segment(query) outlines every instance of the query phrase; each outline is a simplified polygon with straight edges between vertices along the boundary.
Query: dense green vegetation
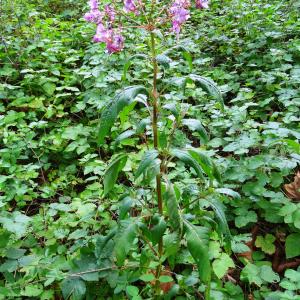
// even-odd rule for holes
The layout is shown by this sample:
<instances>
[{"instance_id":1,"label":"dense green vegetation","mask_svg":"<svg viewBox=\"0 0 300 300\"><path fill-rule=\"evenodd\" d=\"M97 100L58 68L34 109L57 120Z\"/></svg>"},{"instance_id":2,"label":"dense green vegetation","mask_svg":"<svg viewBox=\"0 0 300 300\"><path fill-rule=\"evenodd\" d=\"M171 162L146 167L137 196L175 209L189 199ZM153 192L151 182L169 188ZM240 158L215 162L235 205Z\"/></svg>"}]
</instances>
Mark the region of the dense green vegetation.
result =
<instances>
[{"instance_id":1,"label":"dense green vegetation","mask_svg":"<svg viewBox=\"0 0 300 300\"><path fill-rule=\"evenodd\" d=\"M147 96L141 95L120 113L109 134L103 134L103 116L109 102L117 96L136 98L140 91L123 92L125 87L151 84L152 76L151 62L141 58L148 53L148 36L143 29L131 31L123 52L110 55L104 52L104 45L90 42L95 30L94 26L83 21L82 16L87 10L86 1L64 0L3 0L0 11L0 299L202 299L207 285L206 276L211 276L211 289L209 299L300 299L300 214L299 179L296 175L300 165L300 1L234 0L214 0L208 11L194 11L177 42L170 36L157 32L159 73L158 84L162 92L159 119L159 146L163 151L163 156L154 150L147 151L152 145L151 121L144 105ZM167 158L168 180L163 179L164 218L156 210L155 175L159 172L158 161ZM220 89L224 102L202 83L200 75L211 79ZM201 269L207 254L211 271ZM162 255L158 255L160 239L165 243ZM112 171L117 163L118 175Z\"/></svg>"}]
</instances>

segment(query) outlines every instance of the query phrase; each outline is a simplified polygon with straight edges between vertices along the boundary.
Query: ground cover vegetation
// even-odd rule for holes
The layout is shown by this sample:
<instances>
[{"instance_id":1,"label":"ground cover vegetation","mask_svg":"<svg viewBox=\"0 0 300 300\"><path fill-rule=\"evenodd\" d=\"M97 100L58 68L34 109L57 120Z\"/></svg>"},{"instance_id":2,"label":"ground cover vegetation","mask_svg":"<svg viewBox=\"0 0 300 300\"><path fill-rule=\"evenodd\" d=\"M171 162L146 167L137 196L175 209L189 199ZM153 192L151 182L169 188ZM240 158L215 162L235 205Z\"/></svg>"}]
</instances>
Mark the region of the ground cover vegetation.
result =
<instances>
[{"instance_id":1,"label":"ground cover vegetation","mask_svg":"<svg viewBox=\"0 0 300 300\"><path fill-rule=\"evenodd\" d=\"M131 20L148 22L137 1L125 1L126 10L121 10L123 31L119 26L120 20L106 7L109 26L97 30L93 20L95 11L85 1L63 0L2 0L0 12L0 299L264 299L300 299L300 175L298 171L300 160L300 92L300 4L299 0L279 1L214 0L209 3L196 1L198 8L189 9L190 18L171 1L172 12L163 28L142 27ZM163 12L150 2L143 9L150 9L153 18Z\"/></svg>"}]
</instances>

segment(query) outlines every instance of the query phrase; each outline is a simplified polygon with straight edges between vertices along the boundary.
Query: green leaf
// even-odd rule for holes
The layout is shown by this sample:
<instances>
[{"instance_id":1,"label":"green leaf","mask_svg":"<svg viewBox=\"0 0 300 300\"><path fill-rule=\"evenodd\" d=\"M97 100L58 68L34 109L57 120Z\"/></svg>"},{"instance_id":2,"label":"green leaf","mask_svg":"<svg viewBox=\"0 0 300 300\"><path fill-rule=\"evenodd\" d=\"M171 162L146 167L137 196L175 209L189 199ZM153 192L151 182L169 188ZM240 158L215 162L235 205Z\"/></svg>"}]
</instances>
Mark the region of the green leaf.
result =
<instances>
[{"instance_id":1,"label":"green leaf","mask_svg":"<svg viewBox=\"0 0 300 300\"><path fill-rule=\"evenodd\" d=\"M242 281L247 281L250 283L254 283L258 286L261 286L263 282L263 281L260 276L260 268L257 266L253 264L249 263L243 269L240 277Z\"/></svg>"},{"instance_id":2,"label":"green leaf","mask_svg":"<svg viewBox=\"0 0 300 300\"><path fill-rule=\"evenodd\" d=\"M132 86L126 88L119 93L105 108L101 115L99 130L98 137L98 145L102 145L105 137L109 132L114 123L117 118L119 113L127 106L133 102L137 96L137 95L142 93L146 94L146 89L142 86Z\"/></svg>"},{"instance_id":3,"label":"green leaf","mask_svg":"<svg viewBox=\"0 0 300 300\"><path fill-rule=\"evenodd\" d=\"M199 177L204 181L203 170L197 161L198 160L195 160L189 152L183 150L177 149L172 149L171 151L171 155L176 157L180 160L194 169Z\"/></svg>"},{"instance_id":4,"label":"green leaf","mask_svg":"<svg viewBox=\"0 0 300 300\"><path fill-rule=\"evenodd\" d=\"M146 171L146 170L153 162L158 156L159 154L157 150L153 149L154 150L150 150L146 151L142 158L138 168L135 175L135 179L137 179L140 175Z\"/></svg>"},{"instance_id":5,"label":"green leaf","mask_svg":"<svg viewBox=\"0 0 300 300\"><path fill-rule=\"evenodd\" d=\"M235 266L233 261L228 254L224 253L222 253L220 257L215 260L212 264L213 269L215 273L219 279L223 278L223 277L227 272L229 268L234 268Z\"/></svg>"},{"instance_id":6,"label":"green leaf","mask_svg":"<svg viewBox=\"0 0 300 300\"><path fill-rule=\"evenodd\" d=\"M289 259L300 255L300 246L299 248L300 242L300 233L293 233L289 235L288 235L287 239L286 237L285 246L286 258Z\"/></svg>"},{"instance_id":7,"label":"green leaf","mask_svg":"<svg viewBox=\"0 0 300 300\"><path fill-rule=\"evenodd\" d=\"M139 289L137 287L130 285L131 286L127 286L126 289L127 294L132 297L137 296L139 293Z\"/></svg>"},{"instance_id":8,"label":"green leaf","mask_svg":"<svg viewBox=\"0 0 300 300\"><path fill-rule=\"evenodd\" d=\"M207 228L203 227L196 226L192 224L186 220L183 220L186 231L186 235L187 245L188 249L195 261L198 267L199 277L203 282L209 284L211 280L211 267L208 252L208 240L209 242L208 232Z\"/></svg>"},{"instance_id":9,"label":"green leaf","mask_svg":"<svg viewBox=\"0 0 300 300\"><path fill-rule=\"evenodd\" d=\"M241 197L239 193L231 189L227 188L217 188L219 189L215 189L215 191L221 194L224 194L230 196L235 199L241 199Z\"/></svg>"},{"instance_id":10,"label":"green leaf","mask_svg":"<svg viewBox=\"0 0 300 300\"><path fill-rule=\"evenodd\" d=\"M159 277L159 281L162 283L168 283L173 281L173 278L171 276L163 275Z\"/></svg>"},{"instance_id":11,"label":"green leaf","mask_svg":"<svg viewBox=\"0 0 300 300\"><path fill-rule=\"evenodd\" d=\"M50 82L46 82L42 87L44 91L48 96L52 96L54 94L56 87L56 85L54 83Z\"/></svg>"},{"instance_id":12,"label":"green leaf","mask_svg":"<svg viewBox=\"0 0 300 300\"><path fill-rule=\"evenodd\" d=\"M255 246L262 249L262 251L270 255L275 253L275 245L273 244L275 240L275 238L273 235L269 234L268 233L265 237L261 236L256 237Z\"/></svg>"},{"instance_id":13,"label":"green leaf","mask_svg":"<svg viewBox=\"0 0 300 300\"><path fill-rule=\"evenodd\" d=\"M180 233L182 230L182 219L179 212L178 205L174 189L172 185L168 183L167 189L165 193L163 198L166 204L168 214L171 226L175 231L179 230Z\"/></svg>"},{"instance_id":14,"label":"green leaf","mask_svg":"<svg viewBox=\"0 0 300 300\"><path fill-rule=\"evenodd\" d=\"M104 175L104 196L113 189L113 188L115 184L119 173L123 168L125 165L127 160L127 156L125 154L121 154L110 163Z\"/></svg>"},{"instance_id":15,"label":"green leaf","mask_svg":"<svg viewBox=\"0 0 300 300\"><path fill-rule=\"evenodd\" d=\"M158 216L155 221L156 221L150 231L151 238L150 238L153 245L156 245L159 241L160 239L163 235L167 227L167 225L165 221L162 216Z\"/></svg>"},{"instance_id":16,"label":"green leaf","mask_svg":"<svg viewBox=\"0 0 300 300\"><path fill-rule=\"evenodd\" d=\"M124 261L132 246L133 242L136 237L137 233L137 227L136 223L132 222L132 220L123 220L120 222L120 226L115 239L115 252L117 260L117 265L119 266L123 265Z\"/></svg>"},{"instance_id":17,"label":"green leaf","mask_svg":"<svg viewBox=\"0 0 300 300\"><path fill-rule=\"evenodd\" d=\"M193 131L197 131L199 133L201 142L204 144L205 144L209 141L207 133L205 129L199 120L195 119L183 119L182 122L182 124L188 127L189 129Z\"/></svg>"},{"instance_id":18,"label":"green leaf","mask_svg":"<svg viewBox=\"0 0 300 300\"><path fill-rule=\"evenodd\" d=\"M232 238L231 233L228 225L227 220L225 213L225 209L222 203L216 199L212 199L208 198L206 199L215 212L217 219L218 217L220 227L223 234L224 234L228 241Z\"/></svg>"},{"instance_id":19,"label":"green leaf","mask_svg":"<svg viewBox=\"0 0 300 300\"><path fill-rule=\"evenodd\" d=\"M272 283L278 283L280 280L280 278L278 274L273 271L271 266L263 265L260 270L260 276L265 282Z\"/></svg>"},{"instance_id":20,"label":"green leaf","mask_svg":"<svg viewBox=\"0 0 300 300\"><path fill-rule=\"evenodd\" d=\"M170 68L170 63L171 65L172 60L171 58L164 54L161 54L156 57L158 64L162 65L165 68Z\"/></svg>"},{"instance_id":21,"label":"green leaf","mask_svg":"<svg viewBox=\"0 0 300 300\"><path fill-rule=\"evenodd\" d=\"M190 73L189 78L195 82L212 97L220 103L222 110L224 110L224 104L222 95L215 82L208 78L204 77L195 74L191 74Z\"/></svg>"},{"instance_id":22,"label":"green leaf","mask_svg":"<svg viewBox=\"0 0 300 300\"><path fill-rule=\"evenodd\" d=\"M68 278L62 281L61 285L62 292L64 299L80 300L85 298L84 297L86 292L86 286L83 280L82 280L78 278Z\"/></svg>"},{"instance_id":23,"label":"green leaf","mask_svg":"<svg viewBox=\"0 0 300 300\"><path fill-rule=\"evenodd\" d=\"M197 149L188 149L188 151L190 154L197 162L201 167L205 174L211 179L215 179L219 182L222 182L221 176L218 169L212 159L203 153L202 152L201 150Z\"/></svg>"},{"instance_id":24,"label":"green leaf","mask_svg":"<svg viewBox=\"0 0 300 300\"><path fill-rule=\"evenodd\" d=\"M155 278L154 274L150 273L146 274L144 274L140 276L140 280L144 281L145 282L149 282L155 280Z\"/></svg>"}]
</instances>

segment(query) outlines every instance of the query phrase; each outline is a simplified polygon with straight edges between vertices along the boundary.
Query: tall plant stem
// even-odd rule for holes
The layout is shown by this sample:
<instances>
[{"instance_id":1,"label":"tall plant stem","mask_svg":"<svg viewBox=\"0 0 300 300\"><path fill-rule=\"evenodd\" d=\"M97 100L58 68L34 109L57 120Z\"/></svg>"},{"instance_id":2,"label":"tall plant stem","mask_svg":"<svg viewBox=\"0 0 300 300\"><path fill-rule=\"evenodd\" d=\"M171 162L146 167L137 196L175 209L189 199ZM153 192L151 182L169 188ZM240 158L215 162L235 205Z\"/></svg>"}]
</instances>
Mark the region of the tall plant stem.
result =
<instances>
[{"instance_id":1,"label":"tall plant stem","mask_svg":"<svg viewBox=\"0 0 300 300\"><path fill-rule=\"evenodd\" d=\"M157 126L158 120L158 102L159 94L157 89L157 85L158 67L156 56L156 50L155 37L153 32L150 32L151 38L150 44L152 57L153 75L153 84L151 93L152 101L153 114L152 115L152 126L153 134L154 148L158 151L158 124ZM161 187L161 170L160 173L156 175L156 192L158 204L158 209L160 214L163 215L163 205ZM158 246L158 253L161 258L163 249L163 240L164 239L160 238ZM158 273L160 273L161 266L158 270Z\"/></svg>"}]
</instances>

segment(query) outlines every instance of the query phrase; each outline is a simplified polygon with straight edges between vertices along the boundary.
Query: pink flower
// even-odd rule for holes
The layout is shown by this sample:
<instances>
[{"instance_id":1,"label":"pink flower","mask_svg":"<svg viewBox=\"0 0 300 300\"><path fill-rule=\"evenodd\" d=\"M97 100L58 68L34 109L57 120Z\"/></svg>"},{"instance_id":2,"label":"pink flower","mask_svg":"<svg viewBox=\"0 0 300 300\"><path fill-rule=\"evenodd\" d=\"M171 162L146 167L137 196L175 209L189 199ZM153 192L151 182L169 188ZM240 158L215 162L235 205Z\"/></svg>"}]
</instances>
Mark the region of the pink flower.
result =
<instances>
[{"instance_id":1,"label":"pink flower","mask_svg":"<svg viewBox=\"0 0 300 300\"><path fill-rule=\"evenodd\" d=\"M105 8L104 8L106 16L107 16L110 22L114 22L116 14L116 13L114 9L111 5L105 5Z\"/></svg>"},{"instance_id":2,"label":"pink flower","mask_svg":"<svg viewBox=\"0 0 300 300\"><path fill-rule=\"evenodd\" d=\"M186 22L190 16L190 13L188 9L190 6L190 1L188 0L176 0L172 3L171 7L169 11L172 17L172 29L175 33L179 34L182 24Z\"/></svg>"},{"instance_id":3,"label":"pink flower","mask_svg":"<svg viewBox=\"0 0 300 300\"><path fill-rule=\"evenodd\" d=\"M97 27L96 33L93 38L93 41L96 42L102 42L107 43L108 40L110 35L109 30L105 28L103 24L101 22Z\"/></svg>"},{"instance_id":4,"label":"pink flower","mask_svg":"<svg viewBox=\"0 0 300 300\"><path fill-rule=\"evenodd\" d=\"M196 8L202 9L206 9L209 8L209 0L196 0Z\"/></svg>"},{"instance_id":5,"label":"pink flower","mask_svg":"<svg viewBox=\"0 0 300 300\"><path fill-rule=\"evenodd\" d=\"M103 14L98 10L94 10L89 12L84 15L84 19L88 22L90 22L98 24L102 22Z\"/></svg>"},{"instance_id":6,"label":"pink flower","mask_svg":"<svg viewBox=\"0 0 300 300\"><path fill-rule=\"evenodd\" d=\"M139 13L136 5L134 1L135 0L124 0L124 11L128 13L128 12L132 12L136 14L134 15L138 15Z\"/></svg>"},{"instance_id":7,"label":"pink flower","mask_svg":"<svg viewBox=\"0 0 300 300\"><path fill-rule=\"evenodd\" d=\"M118 52L122 50L124 46L124 37L122 35L118 34L116 34L113 32L111 37L106 45L107 49L109 53L113 53Z\"/></svg>"},{"instance_id":8,"label":"pink flower","mask_svg":"<svg viewBox=\"0 0 300 300\"><path fill-rule=\"evenodd\" d=\"M89 3L90 9L93 10L97 10L98 8L98 0L90 0Z\"/></svg>"}]
</instances>

